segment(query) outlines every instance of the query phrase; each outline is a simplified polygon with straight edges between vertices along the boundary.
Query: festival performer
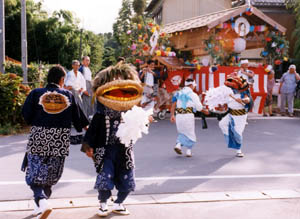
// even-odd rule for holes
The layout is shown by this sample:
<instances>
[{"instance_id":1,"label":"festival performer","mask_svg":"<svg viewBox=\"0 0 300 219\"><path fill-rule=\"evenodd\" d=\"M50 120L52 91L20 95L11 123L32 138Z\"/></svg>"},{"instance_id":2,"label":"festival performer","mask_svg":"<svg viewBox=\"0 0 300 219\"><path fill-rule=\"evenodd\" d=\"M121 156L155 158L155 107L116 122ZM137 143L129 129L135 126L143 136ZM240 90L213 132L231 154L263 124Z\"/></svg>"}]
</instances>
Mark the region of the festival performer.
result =
<instances>
[{"instance_id":1,"label":"festival performer","mask_svg":"<svg viewBox=\"0 0 300 219\"><path fill-rule=\"evenodd\" d=\"M197 111L202 111L207 115L208 111L204 109L201 103L198 95L193 91L196 87L196 82L192 79L187 79L185 82L185 87L175 93L172 99L171 116L170 120L172 123L176 122L176 124L178 135L176 142L176 146L174 148L175 152L180 155L182 154L182 147L187 147L186 154L187 157L192 157L192 149L196 142L195 125L194 113ZM174 116L176 111L176 117Z\"/></svg>"},{"instance_id":2,"label":"festival performer","mask_svg":"<svg viewBox=\"0 0 300 219\"><path fill-rule=\"evenodd\" d=\"M239 76L229 76L224 84L230 88L229 92L224 91L221 93L226 94L226 106L229 110L229 113L219 122L219 126L221 129L224 135L229 148L236 149L236 157L245 157L241 150L243 137L242 135L246 125L247 121L247 114L251 107L252 103L251 96L249 90L249 85L243 77Z\"/></svg>"},{"instance_id":3,"label":"festival performer","mask_svg":"<svg viewBox=\"0 0 300 219\"><path fill-rule=\"evenodd\" d=\"M98 198L100 203L100 207L97 214L102 217L107 216L110 212L108 209L107 201L112 195L112 191L115 186L118 191L117 198L114 202L112 212L123 215L128 215L129 211L125 207L123 203L127 196L135 189L134 168L133 146L134 140L127 145L123 144L117 136L117 134L124 119L122 112L130 111L138 105L142 98L143 89L142 84L138 77L138 73L130 65L119 62L116 66L112 66L98 73L93 83L93 89L97 98L97 110L85 135L82 150L89 157L93 158L95 164L97 175L96 183L94 188L98 190ZM137 113L130 117L134 120L138 119ZM131 131L127 131L128 135L137 127L132 127ZM141 107L139 112L145 112Z\"/></svg>"},{"instance_id":4,"label":"festival performer","mask_svg":"<svg viewBox=\"0 0 300 219\"><path fill-rule=\"evenodd\" d=\"M66 73L60 65L50 68L47 79L48 85L44 88L38 88L33 90L26 99L22 111L25 120L31 127L29 138L24 159L21 170L26 171L26 182L33 192L34 195L35 207L34 215L41 219L46 219L52 210L47 200L51 196L52 190L52 186L56 184L62 175L65 159L69 154L71 123L75 126L76 130L81 131L83 127L87 126L88 122L84 115L76 105L73 95L68 91L62 88L64 84L64 80Z\"/></svg>"}]
</instances>

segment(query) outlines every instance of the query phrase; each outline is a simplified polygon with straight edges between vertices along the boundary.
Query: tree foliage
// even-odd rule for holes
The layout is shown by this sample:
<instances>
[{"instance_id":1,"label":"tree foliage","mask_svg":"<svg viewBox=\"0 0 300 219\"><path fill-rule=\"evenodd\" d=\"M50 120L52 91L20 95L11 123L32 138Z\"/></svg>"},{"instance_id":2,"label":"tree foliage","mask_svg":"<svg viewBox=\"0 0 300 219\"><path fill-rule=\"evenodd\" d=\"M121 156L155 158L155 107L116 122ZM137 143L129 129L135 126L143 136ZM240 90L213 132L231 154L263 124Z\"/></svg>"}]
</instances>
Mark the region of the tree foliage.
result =
<instances>
[{"instance_id":1,"label":"tree foliage","mask_svg":"<svg viewBox=\"0 0 300 219\"><path fill-rule=\"evenodd\" d=\"M28 48L28 58L29 62L42 62L54 64L58 63L69 68L70 68L72 59L80 59L79 48L80 50L80 37L82 36L82 41L83 55L87 55L91 56L91 67L93 70L101 67L103 50L103 39L101 36L97 35L92 32L80 29L79 26L80 21L70 11L64 10L55 11L50 15L46 12L42 10L42 2L36 3L32 0L28 0L26 1ZM5 10L6 40L6 54L10 57L21 61L21 5L19 0L5 0Z\"/></svg>"}]
</instances>

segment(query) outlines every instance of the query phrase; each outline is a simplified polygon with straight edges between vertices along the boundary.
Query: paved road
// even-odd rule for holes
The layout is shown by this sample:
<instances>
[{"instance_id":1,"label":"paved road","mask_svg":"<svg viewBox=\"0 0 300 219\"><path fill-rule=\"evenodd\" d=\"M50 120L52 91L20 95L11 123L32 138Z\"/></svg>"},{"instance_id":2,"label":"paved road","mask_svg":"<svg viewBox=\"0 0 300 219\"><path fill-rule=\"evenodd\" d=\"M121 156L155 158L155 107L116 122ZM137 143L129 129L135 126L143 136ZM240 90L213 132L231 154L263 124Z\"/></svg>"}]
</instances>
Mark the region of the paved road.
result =
<instances>
[{"instance_id":1,"label":"paved road","mask_svg":"<svg viewBox=\"0 0 300 219\"><path fill-rule=\"evenodd\" d=\"M219 218L229 219L300 219L300 199L292 199L290 200L278 200L242 201L217 202L197 203L191 203L171 204L159 205L155 204L129 205L127 207L131 213L131 215L126 217L113 214L105 218L124 219L162 219L166 218L179 219L221 219ZM63 209L55 209L49 218L62 219L97 219L101 218L96 215L97 210L96 206L91 208ZM30 212L18 211L16 212L0 212L0 218L19 219L21 218L26 219L31 219Z\"/></svg>"},{"instance_id":2,"label":"paved road","mask_svg":"<svg viewBox=\"0 0 300 219\"><path fill-rule=\"evenodd\" d=\"M268 120L251 118L246 128L244 139L244 151L246 155L243 159L234 157L234 151L227 149L221 132L217 125L216 119L208 119L209 130L201 130L201 121L197 119L196 124L198 142L191 158L176 155L173 150L176 136L176 127L166 120L151 124L150 133L138 142L135 147L137 187L136 194L174 193L210 191L260 191L274 189L300 189L300 133L300 119L276 119ZM24 173L19 171L24 152L27 135L0 137L0 172L1 176L0 187L0 200L16 200L29 199L33 196L24 182ZM61 181L54 189L53 198L95 196L96 192L92 189L95 176L92 161L79 151L80 145L72 147L65 166L65 170Z\"/></svg>"}]
</instances>

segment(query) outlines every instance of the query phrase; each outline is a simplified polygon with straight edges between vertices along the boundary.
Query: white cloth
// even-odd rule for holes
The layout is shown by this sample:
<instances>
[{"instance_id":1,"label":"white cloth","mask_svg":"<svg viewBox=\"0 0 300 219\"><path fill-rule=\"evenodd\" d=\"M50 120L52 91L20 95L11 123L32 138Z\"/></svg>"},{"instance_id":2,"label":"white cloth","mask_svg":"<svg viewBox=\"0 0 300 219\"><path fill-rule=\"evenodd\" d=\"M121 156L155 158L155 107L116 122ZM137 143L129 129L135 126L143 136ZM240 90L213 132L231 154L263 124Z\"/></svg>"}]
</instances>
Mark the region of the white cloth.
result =
<instances>
[{"instance_id":1,"label":"white cloth","mask_svg":"<svg viewBox=\"0 0 300 219\"><path fill-rule=\"evenodd\" d=\"M219 126L224 135L227 142L229 148L240 149L241 149L243 138L242 134L243 134L245 127L247 123L247 114L243 115L233 115L229 113L219 122ZM229 96L228 99L228 107L231 109L237 110L241 109L245 109L245 107ZM241 95L242 94L239 93L232 95L236 98L241 98Z\"/></svg>"},{"instance_id":2,"label":"white cloth","mask_svg":"<svg viewBox=\"0 0 300 219\"><path fill-rule=\"evenodd\" d=\"M227 104L229 106L227 107L235 110L242 109L246 108L240 103L239 103L231 97L229 96ZM239 93L235 93L237 94L232 94L233 97L237 99L242 99L241 96L241 94Z\"/></svg>"},{"instance_id":3,"label":"white cloth","mask_svg":"<svg viewBox=\"0 0 300 219\"><path fill-rule=\"evenodd\" d=\"M202 111L203 107L200 101L200 99L198 95L194 92L193 91L190 87L184 87L183 89L177 92L177 94L175 94L175 96L177 100L176 108L184 108L191 107L195 110L198 111ZM184 94L190 97L191 100L186 101L180 98L181 95L185 95ZM187 107L184 107L185 106Z\"/></svg>"},{"instance_id":4,"label":"white cloth","mask_svg":"<svg viewBox=\"0 0 300 219\"><path fill-rule=\"evenodd\" d=\"M89 67L83 67L83 72L82 73L85 79L85 80L90 81L92 81L92 73Z\"/></svg>"},{"instance_id":5,"label":"white cloth","mask_svg":"<svg viewBox=\"0 0 300 219\"><path fill-rule=\"evenodd\" d=\"M190 114L177 114L176 117L176 125L178 133L184 134L187 137L191 140L195 142L196 142L195 125L195 123L194 114L188 113Z\"/></svg>"},{"instance_id":6,"label":"white cloth","mask_svg":"<svg viewBox=\"0 0 300 219\"><path fill-rule=\"evenodd\" d=\"M72 86L74 90L78 91L79 90L82 88L83 88L83 91L86 91L86 81L84 77L83 76L80 71L77 72L77 76L76 78L75 74L73 70L69 72L68 71L65 81L65 86Z\"/></svg>"},{"instance_id":7,"label":"white cloth","mask_svg":"<svg viewBox=\"0 0 300 219\"><path fill-rule=\"evenodd\" d=\"M145 77L145 84L151 87L155 86L154 85L154 77L152 73L146 72Z\"/></svg>"},{"instance_id":8,"label":"white cloth","mask_svg":"<svg viewBox=\"0 0 300 219\"><path fill-rule=\"evenodd\" d=\"M232 118L234 122L234 127L233 127L235 132L242 138L242 135L244 131L245 127L247 123L247 114L238 116L234 116L230 114L228 114L219 122L219 126L224 135L227 136L229 135L229 125Z\"/></svg>"},{"instance_id":9,"label":"white cloth","mask_svg":"<svg viewBox=\"0 0 300 219\"><path fill-rule=\"evenodd\" d=\"M184 87L183 89L179 91L175 94L176 101L176 108L183 108L185 109L191 106L194 110L201 111L203 108L202 104L201 104L199 96L189 87ZM193 113L190 113L186 114L177 114L176 117L176 125L178 133L179 133L183 134L191 140L196 142L195 126L194 115ZM185 97L189 97L188 99Z\"/></svg>"}]
</instances>

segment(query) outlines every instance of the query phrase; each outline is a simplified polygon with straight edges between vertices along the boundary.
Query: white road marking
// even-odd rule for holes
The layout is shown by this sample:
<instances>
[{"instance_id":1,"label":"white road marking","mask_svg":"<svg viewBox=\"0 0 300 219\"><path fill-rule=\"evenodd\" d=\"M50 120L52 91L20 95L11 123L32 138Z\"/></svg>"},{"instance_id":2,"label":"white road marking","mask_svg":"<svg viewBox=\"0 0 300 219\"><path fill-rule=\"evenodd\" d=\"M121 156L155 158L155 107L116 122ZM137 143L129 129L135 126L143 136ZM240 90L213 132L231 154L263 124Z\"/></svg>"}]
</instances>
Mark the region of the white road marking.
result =
<instances>
[{"instance_id":1,"label":"white road marking","mask_svg":"<svg viewBox=\"0 0 300 219\"><path fill-rule=\"evenodd\" d=\"M202 176L175 176L155 177L136 177L136 181L155 181L176 180L192 180L213 179L238 179L259 178L287 178L300 177L300 173L292 173L288 174L266 174L246 175L222 175ZM80 179L60 180L59 183L94 183L96 179L96 175L94 178ZM0 186L11 185L22 185L26 183L23 181L0 181Z\"/></svg>"}]
</instances>

